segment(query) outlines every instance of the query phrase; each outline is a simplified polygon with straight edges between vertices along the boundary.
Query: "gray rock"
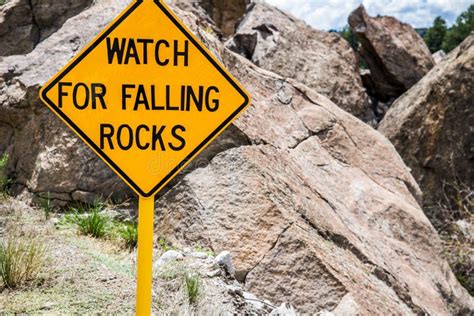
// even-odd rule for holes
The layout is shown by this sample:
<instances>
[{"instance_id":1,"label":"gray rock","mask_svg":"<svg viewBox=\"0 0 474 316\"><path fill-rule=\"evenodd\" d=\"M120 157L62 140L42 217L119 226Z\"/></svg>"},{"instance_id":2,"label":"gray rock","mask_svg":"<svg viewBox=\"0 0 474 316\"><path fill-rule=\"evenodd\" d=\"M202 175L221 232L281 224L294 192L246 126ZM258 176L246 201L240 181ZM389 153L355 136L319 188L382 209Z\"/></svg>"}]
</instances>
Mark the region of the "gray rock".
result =
<instances>
[{"instance_id":1,"label":"gray rock","mask_svg":"<svg viewBox=\"0 0 474 316\"><path fill-rule=\"evenodd\" d=\"M67 19L79 13L91 4L93 0L63 0L59 1L49 0L10 0L4 5L0 7L0 46L0 56L4 56L18 54L24 54L32 51L35 46L62 26Z\"/></svg>"},{"instance_id":2,"label":"gray rock","mask_svg":"<svg viewBox=\"0 0 474 316\"><path fill-rule=\"evenodd\" d=\"M325 95L343 109L367 122L373 122L374 116L371 110L368 97L363 87L359 72L358 62L354 52L346 41L336 34L315 30L300 20L276 8L264 3L253 3L248 6L246 14L238 26L236 34L225 44L232 50L244 56L260 67L273 71L285 77L292 78L314 89L319 93ZM292 102L288 95L284 95L283 102ZM279 97L282 100L280 92Z\"/></svg>"},{"instance_id":3,"label":"gray rock","mask_svg":"<svg viewBox=\"0 0 474 316\"><path fill-rule=\"evenodd\" d=\"M349 16L349 24L353 32L361 43L361 48L360 53L366 62L371 72L375 86L376 94L377 98L382 101L387 101L391 98L397 98L420 80L434 65L434 61L428 48L423 40L417 32L409 25L401 22L391 16L370 17L366 11L363 4Z\"/></svg>"},{"instance_id":4,"label":"gray rock","mask_svg":"<svg viewBox=\"0 0 474 316\"><path fill-rule=\"evenodd\" d=\"M199 4L204 8L211 18L215 21L216 25L220 28L224 36L229 36L234 34L235 32L237 22L241 19L244 14L246 7L251 1L249 0L235 0L231 1L225 0L199 0Z\"/></svg>"},{"instance_id":5,"label":"gray rock","mask_svg":"<svg viewBox=\"0 0 474 316\"><path fill-rule=\"evenodd\" d=\"M253 105L233 124L256 145L241 146L224 151L215 156L206 167L193 170L157 201L157 232L174 239L181 244L201 244L213 249L227 249L232 252L236 279L245 283L245 290L277 304L289 302L303 313L335 309L350 293L361 314L409 314L420 313L443 314L472 309L473 304L468 294L456 280L445 261L438 256L440 240L420 207L421 191L391 143L384 137L309 88L293 80L286 80L275 74L257 67L239 56L224 50L220 56L233 74L244 83L252 97ZM281 89L288 98L278 98ZM453 300L444 300L448 294Z\"/></svg>"},{"instance_id":6,"label":"gray rock","mask_svg":"<svg viewBox=\"0 0 474 316\"><path fill-rule=\"evenodd\" d=\"M223 251L217 255L215 259L215 263L221 267L226 271L226 273L232 276L235 274L235 270L233 264L231 254L229 251Z\"/></svg>"},{"instance_id":7,"label":"gray rock","mask_svg":"<svg viewBox=\"0 0 474 316\"><path fill-rule=\"evenodd\" d=\"M272 316L297 316L297 313L294 308L290 305L286 303L282 303L279 307L275 308L270 314ZM326 316L330 316L325 314L324 314Z\"/></svg>"},{"instance_id":8,"label":"gray rock","mask_svg":"<svg viewBox=\"0 0 474 316\"><path fill-rule=\"evenodd\" d=\"M181 252L173 250L168 250L170 251L166 251L156 262L154 266L155 269L157 269L169 263L170 262L181 260L185 259L184 258L183 254Z\"/></svg>"},{"instance_id":9,"label":"gray rock","mask_svg":"<svg viewBox=\"0 0 474 316\"><path fill-rule=\"evenodd\" d=\"M435 67L432 71L415 86L393 104L378 129L391 140L419 183L424 194L424 203L427 214L433 221L436 214L432 213L439 202L445 203L444 194L455 195L450 186L457 183L464 185L468 188L474 188L474 169L472 165L474 154L473 148L474 140L474 132L473 128L474 116L473 106L474 94L474 35L471 35L442 62Z\"/></svg>"},{"instance_id":10,"label":"gray rock","mask_svg":"<svg viewBox=\"0 0 474 316\"><path fill-rule=\"evenodd\" d=\"M189 255L189 256L201 259L207 259L209 257L206 253L200 252L191 252Z\"/></svg>"},{"instance_id":11,"label":"gray rock","mask_svg":"<svg viewBox=\"0 0 474 316\"><path fill-rule=\"evenodd\" d=\"M221 271L220 269L216 269L212 271L206 273L207 277L212 278L216 277L221 275Z\"/></svg>"},{"instance_id":12,"label":"gray rock","mask_svg":"<svg viewBox=\"0 0 474 316\"><path fill-rule=\"evenodd\" d=\"M436 65L437 64L438 64L444 60L447 56L447 54L442 50L438 51L433 54L433 59Z\"/></svg>"}]
</instances>

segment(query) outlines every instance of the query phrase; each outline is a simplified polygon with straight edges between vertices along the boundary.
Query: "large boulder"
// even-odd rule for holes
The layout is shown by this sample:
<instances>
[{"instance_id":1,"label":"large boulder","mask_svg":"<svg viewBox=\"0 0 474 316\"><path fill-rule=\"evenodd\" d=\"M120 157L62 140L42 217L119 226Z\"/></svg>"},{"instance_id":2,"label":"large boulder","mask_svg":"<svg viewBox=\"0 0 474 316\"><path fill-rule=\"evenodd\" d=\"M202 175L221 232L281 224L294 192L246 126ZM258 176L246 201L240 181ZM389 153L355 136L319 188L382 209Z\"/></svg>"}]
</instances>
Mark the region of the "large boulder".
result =
<instances>
[{"instance_id":1,"label":"large boulder","mask_svg":"<svg viewBox=\"0 0 474 316\"><path fill-rule=\"evenodd\" d=\"M375 87L376 97L380 100L385 102L398 97L419 81L434 65L434 61L428 48L418 33L409 25L401 22L395 18L390 16L370 17L366 11L363 4L349 15L349 24L353 32L361 44L360 53L366 62L371 71Z\"/></svg>"},{"instance_id":2,"label":"large boulder","mask_svg":"<svg viewBox=\"0 0 474 316\"><path fill-rule=\"evenodd\" d=\"M170 3L186 11L190 11L194 13L199 10L199 8L203 9L219 29L220 33L225 37L229 37L235 33L236 25L245 13L246 7L251 1L249 0L235 0L231 1L225 0L169 0Z\"/></svg>"},{"instance_id":3,"label":"large boulder","mask_svg":"<svg viewBox=\"0 0 474 316\"><path fill-rule=\"evenodd\" d=\"M253 105L234 125L250 139L251 144L225 150L213 158L207 166L193 171L157 200L156 234L182 245L203 245L216 251L230 249L234 255L236 276L251 291L276 303L289 302L301 312L312 314L325 310L343 310L351 314L371 315L378 314L418 314L447 315L472 312L474 305L469 295L459 284L446 263L439 257L440 243L438 236L418 204L421 194L415 181L390 142L376 131L342 110L326 98L297 82L258 68L239 56L223 50L221 58L235 76L243 82L252 96Z\"/></svg>"},{"instance_id":4,"label":"large boulder","mask_svg":"<svg viewBox=\"0 0 474 316\"><path fill-rule=\"evenodd\" d=\"M337 34L315 30L300 20L274 7L264 3L251 3L235 34L226 45L232 50L246 57L258 66L303 83L329 98L340 107L367 122L371 122L374 118L368 98L359 75L358 63L354 52L348 43Z\"/></svg>"},{"instance_id":5,"label":"large boulder","mask_svg":"<svg viewBox=\"0 0 474 316\"><path fill-rule=\"evenodd\" d=\"M235 0L231 1L225 0L200 0L200 5L204 8L211 18L215 21L216 25L220 28L224 36L229 36L234 34L235 32L237 22L241 19L245 12L247 6L250 2L250 0Z\"/></svg>"},{"instance_id":6,"label":"large boulder","mask_svg":"<svg viewBox=\"0 0 474 316\"><path fill-rule=\"evenodd\" d=\"M60 1L48 0L9 0L6 4L0 7L0 43L0 56L5 56L17 54L25 54L29 52L41 41L48 37L55 31L70 17L76 15L91 4L93 0L64 0Z\"/></svg>"},{"instance_id":7,"label":"large boulder","mask_svg":"<svg viewBox=\"0 0 474 316\"><path fill-rule=\"evenodd\" d=\"M394 103L378 129L391 140L409 167L423 190L425 209L429 216L435 216L429 211L440 202L444 201L445 194L450 185L460 182L470 188L474 188L474 170L473 166L474 158L474 113L473 109L474 95L474 35L471 35L454 51L443 61L438 64L427 76Z\"/></svg>"}]
</instances>

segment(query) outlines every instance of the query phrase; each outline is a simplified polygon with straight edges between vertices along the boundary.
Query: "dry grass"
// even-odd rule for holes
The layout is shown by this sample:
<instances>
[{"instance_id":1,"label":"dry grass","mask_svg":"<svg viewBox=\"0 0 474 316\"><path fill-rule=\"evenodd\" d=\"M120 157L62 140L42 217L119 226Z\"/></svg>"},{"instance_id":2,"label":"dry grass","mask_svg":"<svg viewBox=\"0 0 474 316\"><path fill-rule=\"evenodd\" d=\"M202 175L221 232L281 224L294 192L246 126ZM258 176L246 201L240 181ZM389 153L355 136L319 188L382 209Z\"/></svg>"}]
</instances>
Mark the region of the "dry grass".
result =
<instances>
[{"instance_id":1,"label":"dry grass","mask_svg":"<svg viewBox=\"0 0 474 316\"><path fill-rule=\"evenodd\" d=\"M46 261L46 249L44 245L41 241L30 238L11 236L4 241L0 243L0 276L4 286L9 288L14 289L29 283L35 281L41 271L45 267Z\"/></svg>"},{"instance_id":2,"label":"dry grass","mask_svg":"<svg viewBox=\"0 0 474 316\"><path fill-rule=\"evenodd\" d=\"M78 235L75 227L55 225L54 212L51 220L45 222L43 210L31 208L24 204L13 199L8 199L0 203L0 238L7 240L11 236L23 236L28 239L34 236L44 242L44 246L47 250L46 267L38 274L36 279L14 289L6 287L0 293L0 313L11 314L94 314L100 311L112 314L132 314L134 310L134 303L135 285L134 272L135 266L134 255L109 240L99 239ZM0 286L4 283L0 279Z\"/></svg>"},{"instance_id":3,"label":"dry grass","mask_svg":"<svg viewBox=\"0 0 474 316\"><path fill-rule=\"evenodd\" d=\"M459 282L469 291L471 295L474 295L474 200L474 190L462 182L458 181L444 185L444 199L438 203L438 205L430 209L430 213L435 215L432 220L442 239L444 248L443 255L450 265Z\"/></svg>"}]
</instances>

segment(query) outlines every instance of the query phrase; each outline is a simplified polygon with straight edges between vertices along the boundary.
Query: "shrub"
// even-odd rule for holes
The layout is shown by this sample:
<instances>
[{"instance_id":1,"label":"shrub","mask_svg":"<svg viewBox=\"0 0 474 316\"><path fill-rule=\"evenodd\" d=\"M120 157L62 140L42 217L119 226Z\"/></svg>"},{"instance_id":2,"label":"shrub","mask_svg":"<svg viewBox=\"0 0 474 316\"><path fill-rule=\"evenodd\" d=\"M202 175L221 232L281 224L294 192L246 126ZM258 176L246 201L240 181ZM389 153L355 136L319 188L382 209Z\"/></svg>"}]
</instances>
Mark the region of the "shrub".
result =
<instances>
[{"instance_id":1,"label":"shrub","mask_svg":"<svg viewBox=\"0 0 474 316\"><path fill-rule=\"evenodd\" d=\"M6 168L8 161L8 154L4 153L6 154L1 155L0 158L0 193L4 195L6 193L8 185L10 182L10 181L6 175Z\"/></svg>"},{"instance_id":2,"label":"shrub","mask_svg":"<svg viewBox=\"0 0 474 316\"><path fill-rule=\"evenodd\" d=\"M128 248L132 249L136 247L138 242L138 227L136 223L127 223L120 228L119 233L120 237L124 240L125 243Z\"/></svg>"},{"instance_id":3,"label":"shrub","mask_svg":"<svg viewBox=\"0 0 474 316\"><path fill-rule=\"evenodd\" d=\"M94 237L95 238L100 238L105 236L107 229L108 222L108 218L102 215L95 209L92 213L83 215L79 214L74 214L74 221L78 228L81 234Z\"/></svg>"},{"instance_id":4,"label":"shrub","mask_svg":"<svg viewBox=\"0 0 474 316\"><path fill-rule=\"evenodd\" d=\"M9 288L16 288L26 283L35 279L45 264L46 260L46 249L41 243L33 239L15 238L11 237L0 244L0 276L5 286Z\"/></svg>"},{"instance_id":5,"label":"shrub","mask_svg":"<svg viewBox=\"0 0 474 316\"><path fill-rule=\"evenodd\" d=\"M204 253L208 255L208 256L215 257L215 252L200 245L198 245L194 247L194 251Z\"/></svg>"},{"instance_id":6,"label":"shrub","mask_svg":"<svg viewBox=\"0 0 474 316\"><path fill-rule=\"evenodd\" d=\"M109 225L109 218L101 214L101 212L105 206L103 202L97 201L91 205L83 204L79 204L78 207L71 209L72 213L65 216L65 221L72 224L76 225L80 233L84 235L91 236L95 238L100 238L105 236Z\"/></svg>"},{"instance_id":7,"label":"shrub","mask_svg":"<svg viewBox=\"0 0 474 316\"><path fill-rule=\"evenodd\" d=\"M440 201L438 205L429 209L432 219L433 224L437 229L443 242L444 248L443 255L450 265L459 282L474 296L474 273L472 252L474 241L471 235L463 230L462 226L472 227L474 224L474 190L467 185L458 180L455 180L451 183L444 184L444 191L445 195L443 201Z\"/></svg>"},{"instance_id":8,"label":"shrub","mask_svg":"<svg viewBox=\"0 0 474 316\"><path fill-rule=\"evenodd\" d=\"M200 285L201 282L199 277L196 275L191 273L187 273L185 276L185 280L186 290L188 298L190 304L195 304L199 295Z\"/></svg>"},{"instance_id":9,"label":"shrub","mask_svg":"<svg viewBox=\"0 0 474 316\"><path fill-rule=\"evenodd\" d=\"M50 193L48 192L46 198L41 198L40 201L40 206L43 211L44 211L46 221L47 219L48 221L50 217L52 212L54 211L54 206L50 197Z\"/></svg>"},{"instance_id":10,"label":"shrub","mask_svg":"<svg viewBox=\"0 0 474 316\"><path fill-rule=\"evenodd\" d=\"M158 242L161 249L165 252L166 252L170 250L174 250L176 249L172 244L172 243L168 241L164 238L159 238Z\"/></svg>"}]
</instances>

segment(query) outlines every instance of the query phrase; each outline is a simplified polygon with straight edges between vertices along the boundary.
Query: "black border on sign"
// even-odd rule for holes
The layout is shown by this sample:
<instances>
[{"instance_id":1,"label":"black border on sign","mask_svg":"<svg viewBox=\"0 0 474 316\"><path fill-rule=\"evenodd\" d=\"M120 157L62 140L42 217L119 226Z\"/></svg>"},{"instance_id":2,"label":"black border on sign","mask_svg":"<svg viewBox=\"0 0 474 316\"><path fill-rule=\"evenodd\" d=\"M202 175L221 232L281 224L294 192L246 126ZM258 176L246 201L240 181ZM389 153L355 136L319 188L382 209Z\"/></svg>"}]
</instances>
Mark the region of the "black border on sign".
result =
<instances>
[{"instance_id":1,"label":"black border on sign","mask_svg":"<svg viewBox=\"0 0 474 316\"><path fill-rule=\"evenodd\" d=\"M227 125L236 118L239 113L251 102L246 93L236 83L195 39L166 8L159 0L154 0L154 2L159 8L179 29L223 76L241 95L244 99L244 103L197 147L173 169L152 189L148 192L145 192L123 171L73 122L48 98L47 93L68 73L90 53L94 49L144 1L142 0L137 0L127 11L98 38L76 59L58 76L47 86L42 91L42 97L55 112L59 116L73 128L87 143L90 146L127 182L134 188L137 193L146 198L154 196L162 186L176 176L179 170L190 162L194 156L210 143L213 138L222 132Z\"/></svg>"}]
</instances>

